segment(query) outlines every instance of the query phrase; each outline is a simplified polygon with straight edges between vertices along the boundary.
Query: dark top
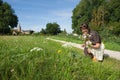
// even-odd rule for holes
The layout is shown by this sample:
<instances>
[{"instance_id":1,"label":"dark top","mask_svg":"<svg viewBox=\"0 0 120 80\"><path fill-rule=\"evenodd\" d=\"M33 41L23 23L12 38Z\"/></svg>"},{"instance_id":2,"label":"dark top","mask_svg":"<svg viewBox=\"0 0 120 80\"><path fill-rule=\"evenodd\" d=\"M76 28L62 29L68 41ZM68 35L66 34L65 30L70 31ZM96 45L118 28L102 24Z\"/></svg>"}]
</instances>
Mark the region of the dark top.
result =
<instances>
[{"instance_id":1,"label":"dark top","mask_svg":"<svg viewBox=\"0 0 120 80\"><path fill-rule=\"evenodd\" d=\"M94 46L96 43L101 43L101 39L99 34L95 31L90 31L89 35L90 34L91 35L90 40Z\"/></svg>"},{"instance_id":2,"label":"dark top","mask_svg":"<svg viewBox=\"0 0 120 80\"><path fill-rule=\"evenodd\" d=\"M92 43L92 45L96 45L96 43L100 43L101 45L101 39L99 34L95 31L92 31L92 30L88 33L92 36L90 36L90 40ZM87 54L88 54L86 46L84 49L84 53Z\"/></svg>"}]
</instances>

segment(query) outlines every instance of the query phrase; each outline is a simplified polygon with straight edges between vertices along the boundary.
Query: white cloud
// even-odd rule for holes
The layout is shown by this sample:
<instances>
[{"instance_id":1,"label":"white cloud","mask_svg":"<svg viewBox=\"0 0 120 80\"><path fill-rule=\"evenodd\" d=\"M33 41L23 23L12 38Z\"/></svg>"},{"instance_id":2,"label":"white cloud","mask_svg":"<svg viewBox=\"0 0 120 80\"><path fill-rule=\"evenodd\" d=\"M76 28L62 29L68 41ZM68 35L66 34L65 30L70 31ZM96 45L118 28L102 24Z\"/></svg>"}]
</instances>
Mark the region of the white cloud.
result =
<instances>
[{"instance_id":1,"label":"white cloud","mask_svg":"<svg viewBox=\"0 0 120 80\"><path fill-rule=\"evenodd\" d=\"M69 10L58 10L60 11L57 10L55 11L53 11L52 14L58 16L59 17L63 17L67 18L72 16L72 12Z\"/></svg>"}]
</instances>

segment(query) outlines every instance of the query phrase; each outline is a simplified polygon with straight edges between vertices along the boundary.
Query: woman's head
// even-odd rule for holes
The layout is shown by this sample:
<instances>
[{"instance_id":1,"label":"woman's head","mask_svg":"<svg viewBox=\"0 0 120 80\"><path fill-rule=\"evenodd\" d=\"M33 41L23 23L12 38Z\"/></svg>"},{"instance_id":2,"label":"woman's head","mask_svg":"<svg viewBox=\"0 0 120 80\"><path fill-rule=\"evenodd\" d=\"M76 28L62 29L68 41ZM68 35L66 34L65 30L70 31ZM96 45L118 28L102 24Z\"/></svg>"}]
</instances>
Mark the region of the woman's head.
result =
<instances>
[{"instance_id":1,"label":"woman's head","mask_svg":"<svg viewBox=\"0 0 120 80\"><path fill-rule=\"evenodd\" d=\"M83 23L82 25L81 23L80 30L81 30L83 34L88 34L90 30L90 29L87 23Z\"/></svg>"}]
</instances>

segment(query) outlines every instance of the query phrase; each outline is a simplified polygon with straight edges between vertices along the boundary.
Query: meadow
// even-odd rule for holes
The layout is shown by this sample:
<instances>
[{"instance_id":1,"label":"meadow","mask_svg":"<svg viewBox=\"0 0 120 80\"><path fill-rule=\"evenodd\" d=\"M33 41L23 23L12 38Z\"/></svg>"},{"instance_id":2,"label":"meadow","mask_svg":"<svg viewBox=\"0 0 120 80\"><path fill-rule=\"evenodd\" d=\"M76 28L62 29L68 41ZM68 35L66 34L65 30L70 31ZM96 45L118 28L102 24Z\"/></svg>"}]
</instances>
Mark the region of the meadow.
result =
<instances>
[{"instance_id":1,"label":"meadow","mask_svg":"<svg viewBox=\"0 0 120 80\"><path fill-rule=\"evenodd\" d=\"M75 48L71 46L64 47L63 44L62 44L52 41L45 39L49 36L0 36L0 78L3 80L120 80L120 71L119 67L120 65L120 61L114 59L108 58L110 57L105 57L103 62L94 62L89 58L83 55L83 51L79 49ZM72 39L67 39L70 41L72 41ZM74 41L77 42L77 40Z\"/></svg>"}]
</instances>

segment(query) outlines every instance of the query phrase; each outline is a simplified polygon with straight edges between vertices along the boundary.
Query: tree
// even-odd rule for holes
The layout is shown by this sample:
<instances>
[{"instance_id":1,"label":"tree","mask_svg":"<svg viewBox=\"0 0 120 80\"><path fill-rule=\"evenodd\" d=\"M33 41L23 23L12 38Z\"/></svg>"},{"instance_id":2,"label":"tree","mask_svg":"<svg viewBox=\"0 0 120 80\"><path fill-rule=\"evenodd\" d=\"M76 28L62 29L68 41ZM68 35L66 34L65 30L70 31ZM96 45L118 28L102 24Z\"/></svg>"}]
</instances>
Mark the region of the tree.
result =
<instances>
[{"instance_id":1,"label":"tree","mask_svg":"<svg viewBox=\"0 0 120 80\"><path fill-rule=\"evenodd\" d=\"M120 11L120 0L108 0L106 6L105 4L107 11L108 9L109 13L108 16L109 14L108 19L111 21L120 21L120 13L119 15Z\"/></svg>"},{"instance_id":2,"label":"tree","mask_svg":"<svg viewBox=\"0 0 120 80\"><path fill-rule=\"evenodd\" d=\"M60 27L57 23L48 23L46 26L46 32L47 34L56 35L61 32Z\"/></svg>"},{"instance_id":3,"label":"tree","mask_svg":"<svg viewBox=\"0 0 120 80\"><path fill-rule=\"evenodd\" d=\"M1 0L0 1L0 5L2 5L3 1Z\"/></svg>"},{"instance_id":4,"label":"tree","mask_svg":"<svg viewBox=\"0 0 120 80\"><path fill-rule=\"evenodd\" d=\"M104 30L105 31L109 30L113 33L108 34L111 35L111 34L118 35L120 33L120 29L119 24L120 26L119 22L120 24L120 14L119 16L120 10L120 0L81 0L79 4L74 8L72 18L72 26L73 32L78 33L78 34L81 33L79 29L81 23L86 22L88 23L90 27L94 30L100 31Z\"/></svg>"},{"instance_id":5,"label":"tree","mask_svg":"<svg viewBox=\"0 0 120 80\"><path fill-rule=\"evenodd\" d=\"M65 28L62 32L63 34L67 34L67 32Z\"/></svg>"},{"instance_id":6,"label":"tree","mask_svg":"<svg viewBox=\"0 0 120 80\"><path fill-rule=\"evenodd\" d=\"M97 9L104 1L105 0L81 0L79 4L75 7L73 11L72 22L72 26L73 32L78 33L78 34L82 32L79 31L80 24L84 22L89 23L91 20L93 16L92 15L93 9Z\"/></svg>"},{"instance_id":7,"label":"tree","mask_svg":"<svg viewBox=\"0 0 120 80\"><path fill-rule=\"evenodd\" d=\"M10 5L6 2L4 2L1 0L0 1L0 33L5 34L10 32L10 29L9 27L10 25L12 29L13 28L17 26L18 18L15 14L14 10L12 9Z\"/></svg>"},{"instance_id":8,"label":"tree","mask_svg":"<svg viewBox=\"0 0 120 80\"><path fill-rule=\"evenodd\" d=\"M46 34L46 30L42 28L40 32L42 34Z\"/></svg>"},{"instance_id":9,"label":"tree","mask_svg":"<svg viewBox=\"0 0 120 80\"><path fill-rule=\"evenodd\" d=\"M90 24L91 22L91 28L95 30L99 30L97 31L102 30L103 25L104 27L105 21L105 17L104 17L107 12L106 11L104 7L105 6L100 6L96 9L93 9L92 18Z\"/></svg>"}]
</instances>

